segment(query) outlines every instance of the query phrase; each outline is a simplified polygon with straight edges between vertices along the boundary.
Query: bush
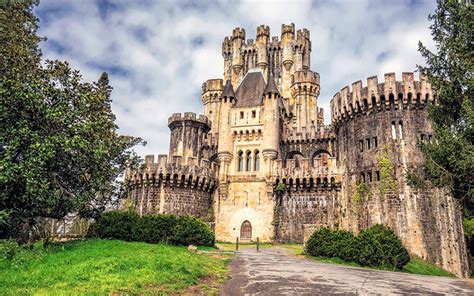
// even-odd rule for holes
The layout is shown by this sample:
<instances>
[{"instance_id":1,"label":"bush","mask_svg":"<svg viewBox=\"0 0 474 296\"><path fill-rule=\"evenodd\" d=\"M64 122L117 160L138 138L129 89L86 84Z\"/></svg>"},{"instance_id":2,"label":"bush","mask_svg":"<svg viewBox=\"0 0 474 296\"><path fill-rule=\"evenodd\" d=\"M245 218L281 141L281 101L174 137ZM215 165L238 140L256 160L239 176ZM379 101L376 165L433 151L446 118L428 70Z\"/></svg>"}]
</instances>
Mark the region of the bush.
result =
<instances>
[{"instance_id":1,"label":"bush","mask_svg":"<svg viewBox=\"0 0 474 296\"><path fill-rule=\"evenodd\" d=\"M188 245L192 244L199 245L213 246L215 238L213 233L209 227L205 223L200 220L193 217L186 216L182 217L179 217L178 222L174 229L173 243L180 245Z\"/></svg>"},{"instance_id":2,"label":"bush","mask_svg":"<svg viewBox=\"0 0 474 296\"><path fill-rule=\"evenodd\" d=\"M327 257L338 257L344 260L349 261L354 260L357 249L356 245L357 241L352 233L344 230L332 230L328 228L321 228L313 233L313 234L309 239L306 245L306 251L309 255Z\"/></svg>"},{"instance_id":3,"label":"bush","mask_svg":"<svg viewBox=\"0 0 474 296\"><path fill-rule=\"evenodd\" d=\"M346 261L354 261L362 265L371 266L379 266L389 268L401 268L410 261L409 254L396 234L388 228L382 225L376 225L368 229L361 231L356 238L351 232L340 230L332 230L328 228L322 228L314 232L306 244L306 253L313 256L332 257L337 257Z\"/></svg>"},{"instance_id":4,"label":"bush","mask_svg":"<svg viewBox=\"0 0 474 296\"><path fill-rule=\"evenodd\" d=\"M198 218L188 216L180 217L169 215L146 215L141 217L136 213L131 211L119 212L121 211L105 212L96 222L92 223L89 228L87 236L92 237L115 239L119 239L127 241L141 241L151 243L171 243L181 245L202 245L213 246L215 238L214 234L208 226Z\"/></svg>"},{"instance_id":5,"label":"bush","mask_svg":"<svg viewBox=\"0 0 474 296\"><path fill-rule=\"evenodd\" d=\"M410 258L408 252L401 241L393 231L382 225L376 225L368 229L361 231L358 236L359 244L358 261L361 265L380 266L400 269L410 261Z\"/></svg>"}]
</instances>

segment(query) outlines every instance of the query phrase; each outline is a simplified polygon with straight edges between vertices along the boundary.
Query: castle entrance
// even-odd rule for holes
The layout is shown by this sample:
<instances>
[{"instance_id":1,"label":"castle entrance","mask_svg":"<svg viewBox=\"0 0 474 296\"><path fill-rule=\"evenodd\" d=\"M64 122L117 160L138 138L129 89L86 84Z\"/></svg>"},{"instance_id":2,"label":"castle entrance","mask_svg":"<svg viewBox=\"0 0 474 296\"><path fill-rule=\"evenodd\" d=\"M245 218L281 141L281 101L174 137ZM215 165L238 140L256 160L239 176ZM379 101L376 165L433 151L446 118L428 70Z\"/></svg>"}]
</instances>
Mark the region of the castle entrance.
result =
<instances>
[{"instance_id":1,"label":"castle entrance","mask_svg":"<svg viewBox=\"0 0 474 296\"><path fill-rule=\"evenodd\" d=\"M252 228L251 223L247 220L242 223L240 231L240 240L243 241L250 241L252 237Z\"/></svg>"}]
</instances>

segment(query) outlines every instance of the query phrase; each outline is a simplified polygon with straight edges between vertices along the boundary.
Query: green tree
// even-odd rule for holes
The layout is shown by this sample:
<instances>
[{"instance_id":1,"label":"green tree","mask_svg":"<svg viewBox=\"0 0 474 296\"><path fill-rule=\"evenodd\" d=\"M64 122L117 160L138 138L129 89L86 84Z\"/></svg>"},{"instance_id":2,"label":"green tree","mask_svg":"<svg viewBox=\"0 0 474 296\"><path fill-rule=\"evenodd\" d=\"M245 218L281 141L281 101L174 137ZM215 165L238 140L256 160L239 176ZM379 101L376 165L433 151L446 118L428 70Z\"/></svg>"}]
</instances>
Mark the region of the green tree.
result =
<instances>
[{"instance_id":1,"label":"green tree","mask_svg":"<svg viewBox=\"0 0 474 296\"><path fill-rule=\"evenodd\" d=\"M473 65L474 43L473 39L474 25L474 9L470 1L454 0L438 1L436 12L428 17L432 23L430 27L436 48L435 53L419 42L419 50L426 61L427 66L419 66L420 70L427 75L428 80L436 91L436 105L429 106L429 116L433 123L435 141L431 143L422 143L421 147L426 159L426 174L435 186L449 188L453 196L460 201L464 208L466 214L470 215L474 214L474 147L473 143L474 137Z\"/></svg>"},{"instance_id":2,"label":"green tree","mask_svg":"<svg viewBox=\"0 0 474 296\"><path fill-rule=\"evenodd\" d=\"M117 181L128 163L136 163L138 159L131 149L142 139L118 134L114 115L111 110L110 87L107 74L103 73L98 82L90 83L83 81L79 71L71 69L67 62L42 60L38 42L45 40L37 35L38 20L31 10L38 2L13 2L9 4L0 4L0 180L0 211L4 227L0 227L0 236L15 236L21 241L26 241L30 230L38 217L63 218L67 213L78 212L85 216L94 216L104 210L106 205L122 196L121 183Z\"/></svg>"}]
</instances>

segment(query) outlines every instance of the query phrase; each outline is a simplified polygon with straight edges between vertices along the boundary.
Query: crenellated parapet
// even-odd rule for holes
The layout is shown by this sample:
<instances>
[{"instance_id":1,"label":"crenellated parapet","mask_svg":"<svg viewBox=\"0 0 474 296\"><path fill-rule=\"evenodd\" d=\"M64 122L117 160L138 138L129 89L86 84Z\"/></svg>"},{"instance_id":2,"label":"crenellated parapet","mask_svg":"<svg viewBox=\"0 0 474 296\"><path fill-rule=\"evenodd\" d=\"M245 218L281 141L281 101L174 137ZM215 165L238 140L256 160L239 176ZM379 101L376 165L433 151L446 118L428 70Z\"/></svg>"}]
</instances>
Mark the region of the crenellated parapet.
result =
<instances>
[{"instance_id":1,"label":"crenellated parapet","mask_svg":"<svg viewBox=\"0 0 474 296\"><path fill-rule=\"evenodd\" d=\"M331 141L335 141L335 135L333 127L329 125L321 126L317 127L313 126L307 129L302 129L302 131L290 130L284 130L281 139L281 144L298 143L321 142Z\"/></svg>"},{"instance_id":2,"label":"crenellated parapet","mask_svg":"<svg viewBox=\"0 0 474 296\"><path fill-rule=\"evenodd\" d=\"M322 166L315 163L316 159L302 158L300 159L277 160L276 169L274 173L275 177L275 185L281 182L285 185L285 189L291 191L296 191L303 190L307 191L316 190L339 190L341 183L341 176L337 166L334 163L330 166Z\"/></svg>"},{"instance_id":3,"label":"crenellated parapet","mask_svg":"<svg viewBox=\"0 0 474 296\"><path fill-rule=\"evenodd\" d=\"M374 111L380 111L392 108L412 108L423 107L427 104L435 102L434 94L430 84L426 81L426 77L420 73L418 82L414 80L414 73L410 72L403 72L401 81L397 81L394 73L388 73L384 75L384 82L378 83L378 77L374 76L367 78L367 86L363 86L361 81L354 82L351 89L347 85L332 97L331 104L331 115L333 124L337 124L342 121L361 113L366 113Z\"/></svg>"},{"instance_id":4,"label":"crenellated parapet","mask_svg":"<svg viewBox=\"0 0 474 296\"><path fill-rule=\"evenodd\" d=\"M304 70L300 71L296 71L291 77L292 84L291 87L291 94L294 98L300 95L305 95L307 94L313 96L319 96L320 88L320 78L319 73L308 70Z\"/></svg>"},{"instance_id":5,"label":"crenellated parapet","mask_svg":"<svg viewBox=\"0 0 474 296\"><path fill-rule=\"evenodd\" d=\"M201 99L204 105L206 106L211 103L218 102L221 97L222 97L223 85L223 80L221 79L210 79L208 80L202 84L202 88Z\"/></svg>"},{"instance_id":6,"label":"crenellated parapet","mask_svg":"<svg viewBox=\"0 0 474 296\"><path fill-rule=\"evenodd\" d=\"M162 185L165 187L180 187L206 191L213 191L217 185L217 180L218 168L217 164L206 159L199 160L194 157L188 157L184 161L181 156L175 156L171 159L166 155L158 155L157 160L154 159L154 155L146 155L145 162L138 170L127 170L125 176L125 182L131 189L151 185Z\"/></svg>"},{"instance_id":7,"label":"crenellated parapet","mask_svg":"<svg viewBox=\"0 0 474 296\"><path fill-rule=\"evenodd\" d=\"M171 129L176 125L181 125L186 122L191 122L201 127L207 132L210 128L211 124L208 119L205 115L196 115L196 113L192 112L185 112L184 114L178 113L174 113L168 120L168 125Z\"/></svg>"}]
</instances>

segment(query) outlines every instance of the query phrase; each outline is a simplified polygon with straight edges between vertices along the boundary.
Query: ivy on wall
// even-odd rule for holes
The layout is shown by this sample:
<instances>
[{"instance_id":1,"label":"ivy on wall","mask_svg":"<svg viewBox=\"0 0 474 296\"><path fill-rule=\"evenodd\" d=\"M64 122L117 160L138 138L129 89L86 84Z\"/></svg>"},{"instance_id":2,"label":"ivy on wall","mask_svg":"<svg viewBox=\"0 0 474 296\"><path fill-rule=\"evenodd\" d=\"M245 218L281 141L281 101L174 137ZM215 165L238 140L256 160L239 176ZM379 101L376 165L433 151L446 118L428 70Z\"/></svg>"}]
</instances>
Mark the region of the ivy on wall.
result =
<instances>
[{"instance_id":1,"label":"ivy on wall","mask_svg":"<svg viewBox=\"0 0 474 296\"><path fill-rule=\"evenodd\" d=\"M380 179L378 188L379 188L380 197L383 199L385 195L388 190L395 191L399 188L394 177L393 178L394 166L390 160L388 151L389 147L386 145L379 153L377 157L378 165L380 169Z\"/></svg>"}]
</instances>

